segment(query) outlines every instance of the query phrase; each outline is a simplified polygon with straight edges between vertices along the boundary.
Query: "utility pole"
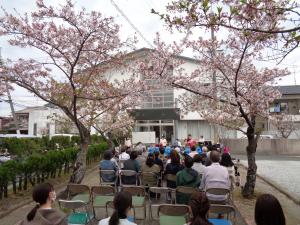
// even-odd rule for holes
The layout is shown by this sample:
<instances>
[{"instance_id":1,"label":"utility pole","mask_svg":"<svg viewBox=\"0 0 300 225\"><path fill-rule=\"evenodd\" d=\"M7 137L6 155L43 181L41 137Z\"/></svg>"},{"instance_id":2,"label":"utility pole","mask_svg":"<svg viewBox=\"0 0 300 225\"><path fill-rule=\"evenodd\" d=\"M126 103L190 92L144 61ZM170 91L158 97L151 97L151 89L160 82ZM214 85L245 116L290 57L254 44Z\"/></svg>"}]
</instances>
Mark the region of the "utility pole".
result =
<instances>
[{"instance_id":1,"label":"utility pole","mask_svg":"<svg viewBox=\"0 0 300 225\"><path fill-rule=\"evenodd\" d=\"M15 112L13 104L11 97L8 83L7 79L5 79L6 90L8 98L8 101L7 101L10 105L11 110L13 118L14 124L15 124L16 132L19 136L20 132L19 125ZM0 49L0 66L4 65L3 64L1 52L1 47Z\"/></svg>"},{"instance_id":2,"label":"utility pole","mask_svg":"<svg viewBox=\"0 0 300 225\"><path fill-rule=\"evenodd\" d=\"M217 86L216 75L216 71L217 70L213 69L212 80L213 96L215 101L216 107L218 106L217 97ZM216 52L215 45L215 41L214 28L212 25L211 30L211 39L213 43L213 47L211 53L212 57L212 61L214 60ZM214 143L218 143L219 141L218 129L217 124L214 124L213 127Z\"/></svg>"}]
</instances>

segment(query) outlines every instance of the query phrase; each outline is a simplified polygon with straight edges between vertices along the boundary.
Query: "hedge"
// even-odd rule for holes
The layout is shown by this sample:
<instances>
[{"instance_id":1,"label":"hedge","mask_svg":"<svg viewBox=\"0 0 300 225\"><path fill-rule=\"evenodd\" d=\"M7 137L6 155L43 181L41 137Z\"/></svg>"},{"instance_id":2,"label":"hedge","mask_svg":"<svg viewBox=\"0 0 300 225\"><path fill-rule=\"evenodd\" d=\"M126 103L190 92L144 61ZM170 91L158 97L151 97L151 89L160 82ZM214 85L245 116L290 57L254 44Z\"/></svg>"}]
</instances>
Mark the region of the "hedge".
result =
<instances>
[{"instance_id":1,"label":"hedge","mask_svg":"<svg viewBox=\"0 0 300 225\"><path fill-rule=\"evenodd\" d=\"M38 183L44 182L47 178L54 178L57 176L61 176L62 171L64 174L68 173L70 168L74 163L76 159L79 149L78 147L71 147L61 150L51 150L46 152L38 153L34 153L27 157L22 159L12 160L6 162L0 166L0 199L4 197L8 197L8 187L11 182L13 189L13 191L16 195L17 191L27 190L29 182L31 186L33 186ZM98 144L89 146L87 154L87 164L94 160L99 160L101 155L108 147L108 143L102 143Z\"/></svg>"},{"instance_id":2,"label":"hedge","mask_svg":"<svg viewBox=\"0 0 300 225\"><path fill-rule=\"evenodd\" d=\"M62 149L77 146L80 144L80 136L72 136L71 138L68 136L53 136L50 140L49 136L44 136L40 138L2 138L0 141L0 148L7 148L9 153L17 156L22 157L36 153L40 153L46 150L57 149L57 143L60 149ZM91 144L98 144L104 142L104 140L101 136L95 135L91 135Z\"/></svg>"}]
</instances>

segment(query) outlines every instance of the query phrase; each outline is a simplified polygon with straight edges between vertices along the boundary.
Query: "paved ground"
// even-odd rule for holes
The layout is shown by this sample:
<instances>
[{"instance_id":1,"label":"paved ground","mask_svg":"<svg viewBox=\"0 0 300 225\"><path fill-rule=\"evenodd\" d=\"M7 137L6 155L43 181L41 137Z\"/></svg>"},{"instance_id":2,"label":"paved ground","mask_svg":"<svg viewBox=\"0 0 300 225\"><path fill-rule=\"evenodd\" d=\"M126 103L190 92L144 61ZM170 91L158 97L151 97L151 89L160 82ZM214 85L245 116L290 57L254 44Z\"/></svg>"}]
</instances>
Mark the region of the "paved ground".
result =
<instances>
[{"instance_id":1,"label":"paved ground","mask_svg":"<svg viewBox=\"0 0 300 225\"><path fill-rule=\"evenodd\" d=\"M299 176L300 170L300 156L261 156L257 155L257 164L258 168L257 173L270 180L277 185L291 194L300 201L300 174ZM236 158L240 158L243 165L247 166L246 155L240 155Z\"/></svg>"},{"instance_id":2,"label":"paved ground","mask_svg":"<svg viewBox=\"0 0 300 225\"><path fill-rule=\"evenodd\" d=\"M266 183L263 179L257 178L256 182L255 191L256 196L263 193L269 193L274 195L280 202L282 206L285 215L286 221L286 225L300 225L300 206L280 192L275 188ZM256 197L252 199L246 199L241 196L241 189L236 189L234 193L234 201L236 206L249 225L255 225L254 218L254 212ZM241 167L239 169L242 179L242 185L244 184L246 175L246 170ZM239 225L239 223L236 224Z\"/></svg>"},{"instance_id":3,"label":"paved ground","mask_svg":"<svg viewBox=\"0 0 300 225\"><path fill-rule=\"evenodd\" d=\"M24 218L29 211L34 207L34 203L31 203L14 211L8 215L0 219L0 225L13 225ZM95 168L93 171L87 174L83 182L83 183L88 185L91 186L95 185L99 185L99 179L98 170ZM147 206L147 215L148 219L145 221L141 220L137 220L138 224L145 224L158 225L158 221L151 221L150 223L149 216L149 209ZM241 217L239 213L237 213L236 224L241 225L246 225L246 224ZM98 217L103 218L105 217L105 213L103 209L96 211ZM142 214L142 211L137 211L137 218L141 218ZM98 221L94 221L93 225L94 225L98 224ZM153 214L154 216L156 212L155 208L154 207ZM162 197L161 199L163 200L166 198Z\"/></svg>"}]
</instances>

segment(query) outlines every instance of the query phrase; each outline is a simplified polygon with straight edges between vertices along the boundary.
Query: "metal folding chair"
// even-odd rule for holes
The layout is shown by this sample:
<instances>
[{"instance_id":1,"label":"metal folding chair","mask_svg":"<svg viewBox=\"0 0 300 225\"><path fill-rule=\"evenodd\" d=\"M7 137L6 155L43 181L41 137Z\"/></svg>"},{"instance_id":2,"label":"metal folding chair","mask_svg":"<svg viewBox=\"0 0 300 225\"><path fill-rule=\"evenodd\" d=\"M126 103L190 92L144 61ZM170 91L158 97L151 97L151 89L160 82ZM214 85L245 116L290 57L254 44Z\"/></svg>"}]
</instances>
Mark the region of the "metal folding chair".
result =
<instances>
[{"instance_id":1,"label":"metal folding chair","mask_svg":"<svg viewBox=\"0 0 300 225\"><path fill-rule=\"evenodd\" d=\"M160 194L162 198L162 195L165 195L166 202L167 200L168 202L167 198L168 200L168 195L172 196L172 193L174 190L170 188L164 187L150 187L149 190L150 191L156 194L155 202L152 198L149 198L149 212L151 220L153 217L152 208L153 206L157 206L157 208L160 204L155 204L153 203L158 203L157 200L158 202L157 198L157 194ZM171 198L171 202L172 204L172 200ZM161 203L161 201L159 202Z\"/></svg>"},{"instance_id":2,"label":"metal folding chair","mask_svg":"<svg viewBox=\"0 0 300 225\"><path fill-rule=\"evenodd\" d=\"M138 183L138 173L136 171L132 170L120 170L119 173L120 186L124 186L124 180L122 180L127 178L125 177L135 177L135 184L137 187ZM126 185L126 181L125 184L125 186L128 185L127 183ZM130 185L131 185L133 184L129 184L129 186Z\"/></svg>"},{"instance_id":3,"label":"metal folding chair","mask_svg":"<svg viewBox=\"0 0 300 225\"><path fill-rule=\"evenodd\" d=\"M231 194L230 189L224 188L216 188L210 187L205 190L206 194L209 194L217 196L226 196L226 199L224 200L219 201L213 200L209 200L212 202L210 203L217 204L223 204L227 202L231 202Z\"/></svg>"},{"instance_id":4,"label":"metal folding chair","mask_svg":"<svg viewBox=\"0 0 300 225\"><path fill-rule=\"evenodd\" d=\"M175 225L181 225L186 223L186 222L189 218L189 208L187 205L161 204L158 208L157 216L159 219L160 225L170 224Z\"/></svg>"},{"instance_id":5,"label":"metal folding chair","mask_svg":"<svg viewBox=\"0 0 300 225\"><path fill-rule=\"evenodd\" d=\"M116 187L117 185L118 171L112 170L105 170L99 169L100 181L100 185L114 185ZM103 175L110 175L115 177L114 181L104 181L103 179Z\"/></svg>"},{"instance_id":6,"label":"metal folding chair","mask_svg":"<svg viewBox=\"0 0 300 225\"><path fill-rule=\"evenodd\" d=\"M234 225L235 223L236 215L236 211L234 207L230 205L211 204L209 212L209 216L211 213L216 214L226 214L227 216L227 220L231 222ZM232 217L230 216L233 215Z\"/></svg>"},{"instance_id":7,"label":"metal folding chair","mask_svg":"<svg viewBox=\"0 0 300 225\"><path fill-rule=\"evenodd\" d=\"M175 205L176 204L178 203L177 194L181 194L191 197L192 194L196 192L199 192L199 189L192 187L182 186L178 186L176 189ZM188 202L185 202L185 204L188 204Z\"/></svg>"},{"instance_id":8,"label":"metal folding chair","mask_svg":"<svg viewBox=\"0 0 300 225\"><path fill-rule=\"evenodd\" d=\"M141 180L140 178L141 185L151 187L157 187L159 183L159 180L160 178L158 174L151 172L142 172L140 175Z\"/></svg>"},{"instance_id":9,"label":"metal folding chair","mask_svg":"<svg viewBox=\"0 0 300 225\"><path fill-rule=\"evenodd\" d=\"M136 217L136 208L143 208L144 210L144 218L142 219L146 219L146 192L144 187L138 186L123 186L122 189L122 191L124 191L128 192L132 194L132 201L134 216L135 219Z\"/></svg>"},{"instance_id":10,"label":"metal folding chair","mask_svg":"<svg viewBox=\"0 0 300 225\"><path fill-rule=\"evenodd\" d=\"M79 200L63 200L59 199L58 201L60 209L69 209L73 211L68 215L68 224L83 224L85 225L90 223L90 222L94 217L89 211L88 209L89 203ZM83 211L78 209L84 209Z\"/></svg>"},{"instance_id":11,"label":"metal folding chair","mask_svg":"<svg viewBox=\"0 0 300 225\"><path fill-rule=\"evenodd\" d=\"M92 204L93 212L96 219L99 220L96 216L95 208L106 208L106 206L107 202L112 201L113 201L115 190L112 186L94 186L91 188ZM108 214L105 215L108 216Z\"/></svg>"},{"instance_id":12,"label":"metal folding chair","mask_svg":"<svg viewBox=\"0 0 300 225\"><path fill-rule=\"evenodd\" d=\"M67 187L68 192L68 196L67 199L70 200L81 200L81 201L89 203L90 201L90 190L89 186L80 184L68 184Z\"/></svg>"}]
</instances>

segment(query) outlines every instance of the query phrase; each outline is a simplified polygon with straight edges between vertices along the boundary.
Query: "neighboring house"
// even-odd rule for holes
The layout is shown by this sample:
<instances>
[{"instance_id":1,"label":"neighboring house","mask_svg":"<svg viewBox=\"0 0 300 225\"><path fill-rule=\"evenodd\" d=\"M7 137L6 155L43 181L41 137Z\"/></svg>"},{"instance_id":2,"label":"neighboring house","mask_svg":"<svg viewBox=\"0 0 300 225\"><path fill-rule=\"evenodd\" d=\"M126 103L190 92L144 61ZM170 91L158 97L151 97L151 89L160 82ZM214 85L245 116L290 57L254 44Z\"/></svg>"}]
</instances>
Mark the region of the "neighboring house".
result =
<instances>
[{"instance_id":1,"label":"neighboring house","mask_svg":"<svg viewBox=\"0 0 300 225\"><path fill-rule=\"evenodd\" d=\"M191 134L194 139L199 139L201 135L207 140L214 140L214 130L212 125L201 117L199 113L195 112L190 112L184 115L182 106L178 103L178 97L185 92L183 90L172 88L167 88L165 89L152 91L151 93L145 94L139 106L130 110L135 120L134 131L154 131L156 135L156 143L163 134L168 142L173 141L177 138L182 140L186 138L188 134ZM136 59L145 59L151 50L152 49L143 48L127 54L128 62L134 65ZM175 56L184 62L181 66L187 71L194 71L198 66L198 61L192 58L181 56ZM112 69L105 74L112 80L115 79L122 79L126 74L116 70ZM147 79L146 82L149 86L153 86L157 85L157 80ZM204 78L208 84L212 79L208 76L207 78ZM171 65L169 67L169 72L173 74L173 69ZM139 79L143 79L142 74Z\"/></svg>"},{"instance_id":2,"label":"neighboring house","mask_svg":"<svg viewBox=\"0 0 300 225\"><path fill-rule=\"evenodd\" d=\"M293 129L295 129L291 133L288 138L293 139L300 139L300 85L291 85L289 86L277 86L278 90L280 91L282 95L280 99L276 99L270 106L270 115L273 116L280 115L284 115L283 118L286 118L287 122L293 123ZM271 120L262 118L257 118L257 125L258 129L262 131L262 135L266 137L281 137L281 135L277 128ZM246 136L240 132L237 132L237 138Z\"/></svg>"},{"instance_id":3,"label":"neighboring house","mask_svg":"<svg viewBox=\"0 0 300 225\"><path fill-rule=\"evenodd\" d=\"M27 134L35 136L40 136L47 135L52 136L55 134L60 134L64 133L73 134L78 134L76 127L72 123L67 120L63 113L60 109L49 104L45 104L47 105L34 107L29 107L15 112L17 119L19 123L21 134ZM2 133L16 133L15 126L13 120L10 116L9 118L0 119L2 126Z\"/></svg>"}]
</instances>

